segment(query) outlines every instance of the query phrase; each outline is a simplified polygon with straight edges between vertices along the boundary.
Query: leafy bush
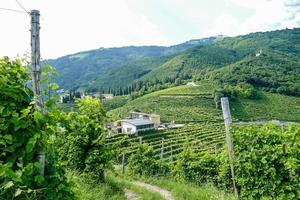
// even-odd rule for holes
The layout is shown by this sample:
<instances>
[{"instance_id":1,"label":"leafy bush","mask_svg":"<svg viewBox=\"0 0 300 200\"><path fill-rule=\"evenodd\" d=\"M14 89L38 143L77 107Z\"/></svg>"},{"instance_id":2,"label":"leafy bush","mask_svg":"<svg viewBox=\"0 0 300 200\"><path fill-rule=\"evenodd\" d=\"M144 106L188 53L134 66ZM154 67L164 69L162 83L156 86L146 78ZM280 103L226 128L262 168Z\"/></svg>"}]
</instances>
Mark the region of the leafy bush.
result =
<instances>
[{"instance_id":1,"label":"leafy bush","mask_svg":"<svg viewBox=\"0 0 300 200\"><path fill-rule=\"evenodd\" d=\"M104 126L105 114L103 107L99 99L94 99L91 97L85 97L85 98L77 101L79 112L71 112L64 116L61 121L66 130L65 133L60 136L60 142L58 145L60 155L62 160L66 162L67 166L82 173L85 172L94 176L98 181L104 180L105 176L105 170L111 166L111 162L113 155L108 147L105 143L106 131Z\"/></svg>"},{"instance_id":2,"label":"leafy bush","mask_svg":"<svg viewBox=\"0 0 300 200\"><path fill-rule=\"evenodd\" d=\"M183 180L195 183L199 185L201 185L207 183L207 182L216 183L218 178L218 173L219 163L215 154L211 154L213 153L208 151L201 152L200 154L195 153L192 149L187 147L185 150L178 155L178 159L174 168L172 172L179 180Z\"/></svg>"},{"instance_id":3,"label":"leafy bush","mask_svg":"<svg viewBox=\"0 0 300 200\"><path fill-rule=\"evenodd\" d=\"M142 144L144 145L139 145L138 149L136 153L131 155L128 160L128 166L129 174L132 175L136 176L141 175L149 176L158 175L162 175L166 174L169 170L169 166L164 162L156 159L156 155L153 149L153 148L146 144Z\"/></svg>"},{"instance_id":4,"label":"leafy bush","mask_svg":"<svg viewBox=\"0 0 300 200\"><path fill-rule=\"evenodd\" d=\"M300 167L299 163L300 153L300 145L299 141L300 137L300 126L298 125L290 126L287 130L283 131L277 126L273 125L266 125L261 127L257 126L253 126L240 128L234 131L234 138L236 159L235 159L237 182L240 187L240 194L242 199L300 199L300 184Z\"/></svg>"},{"instance_id":5,"label":"leafy bush","mask_svg":"<svg viewBox=\"0 0 300 200\"><path fill-rule=\"evenodd\" d=\"M64 171L57 159L56 152L52 147L54 142L51 137L57 132L59 128L55 122L55 111L50 111L45 114L34 108L33 99L33 94L31 89L25 85L29 79L29 73L27 69L22 66L20 61L10 61L7 57L0 59L0 152L0 195L1 199L11 199L15 198L22 199L72 199L73 195L70 189L69 185L64 176ZM40 171L41 166L37 159L38 152L42 149L46 152L45 174L43 175Z\"/></svg>"}]
</instances>

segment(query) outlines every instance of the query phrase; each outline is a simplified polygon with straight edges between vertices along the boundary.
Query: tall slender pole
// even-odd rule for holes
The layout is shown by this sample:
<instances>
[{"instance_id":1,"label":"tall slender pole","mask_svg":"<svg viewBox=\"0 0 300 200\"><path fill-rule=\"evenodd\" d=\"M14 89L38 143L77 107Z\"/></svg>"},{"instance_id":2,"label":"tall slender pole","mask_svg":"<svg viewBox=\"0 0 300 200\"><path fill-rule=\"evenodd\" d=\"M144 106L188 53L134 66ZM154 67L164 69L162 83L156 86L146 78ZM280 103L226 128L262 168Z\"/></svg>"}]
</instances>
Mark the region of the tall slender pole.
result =
<instances>
[{"instance_id":1,"label":"tall slender pole","mask_svg":"<svg viewBox=\"0 0 300 200\"><path fill-rule=\"evenodd\" d=\"M123 152L122 157L122 175L126 174L125 173L125 155Z\"/></svg>"},{"instance_id":2,"label":"tall slender pole","mask_svg":"<svg viewBox=\"0 0 300 200\"><path fill-rule=\"evenodd\" d=\"M236 187L235 180L235 175L233 161L234 156L233 145L232 139L230 131L230 128L232 121L229 104L228 98L226 97L222 97L221 99L221 103L223 114L224 121L225 125L226 138L228 149L228 153L230 165L231 173L233 184L233 186L235 194L237 197L238 199L238 191Z\"/></svg>"},{"instance_id":3,"label":"tall slender pole","mask_svg":"<svg viewBox=\"0 0 300 200\"><path fill-rule=\"evenodd\" d=\"M164 138L162 138L161 149L161 156L160 154L161 159L163 159L164 149Z\"/></svg>"},{"instance_id":4,"label":"tall slender pole","mask_svg":"<svg viewBox=\"0 0 300 200\"><path fill-rule=\"evenodd\" d=\"M170 159L172 163L173 161L173 149L171 144L171 158Z\"/></svg>"},{"instance_id":5,"label":"tall slender pole","mask_svg":"<svg viewBox=\"0 0 300 200\"><path fill-rule=\"evenodd\" d=\"M37 10L31 10L30 15L31 13L31 56L32 70L33 88L34 96L35 108L41 111L43 111L43 102L41 92L41 77L40 56L40 21L39 23L40 12ZM43 176L44 174L45 162L45 153L43 149L42 148L38 151L37 156L37 158L39 162L41 167L40 172Z\"/></svg>"}]
</instances>

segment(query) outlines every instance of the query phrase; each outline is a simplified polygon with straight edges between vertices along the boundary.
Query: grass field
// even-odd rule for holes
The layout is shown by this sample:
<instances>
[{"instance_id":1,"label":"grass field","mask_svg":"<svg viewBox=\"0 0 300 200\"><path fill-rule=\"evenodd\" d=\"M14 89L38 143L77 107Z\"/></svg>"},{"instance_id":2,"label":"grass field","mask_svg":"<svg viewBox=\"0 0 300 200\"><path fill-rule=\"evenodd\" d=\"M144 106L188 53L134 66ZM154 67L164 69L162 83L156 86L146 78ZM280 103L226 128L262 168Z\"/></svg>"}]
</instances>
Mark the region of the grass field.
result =
<instances>
[{"instance_id":1,"label":"grass field","mask_svg":"<svg viewBox=\"0 0 300 200\"><path fill-rule=\"evenodd\" d=\"M222 121L221 110L215 108L215 104L212 97L212 86L207 83L204 83L198 86L180 86L159 91L146 95L134 100L129 102L123 106L108 112L108 116L113 120L126 117L129 111L134 110L139 110L143 112L154 113L161 115L161 121L166 122L174 121L178 123L199 122L203 122L208 121L215 122Z\"/></svg>"},{"instance_id":2,"label":"grass field","mask_svg":"<svg viewBox=\"0 0 300 200\"><path fill-rule=\"evenodd\" d=\"M275 119L277 120L292 121L300 121L300 98L298 97L287 96L283 95L264 92L259 92L259 98L254 100L250 99L240 99L231 103L231 108L234 118L243 121L267 120L271 120Z\"/></svg>"},{"instance_id":3,"label":"grass field","mask_svg":"<svg viewBox=\"0 0 300 200\"><path fill-rule=\"evenodd\" d=\"M108 112L108 116L113 120L126 117L131 110L138 110L142 112L155 113L161 115L161 122L169 122L174 121L179 123L200 122L218 122L222 121L222 113L220 109L216 109L214 101L212 97L213 86L206 82L202 82L197 86L190 86L184 85L163 90L148 94L132 101L129 101L122 106ZM270 120L300 121L300 98L260 91L257 99L248 99L240 98L234 101L230 101L231 111L234 120L239 121Z\"/></svg>"}]
</instances>

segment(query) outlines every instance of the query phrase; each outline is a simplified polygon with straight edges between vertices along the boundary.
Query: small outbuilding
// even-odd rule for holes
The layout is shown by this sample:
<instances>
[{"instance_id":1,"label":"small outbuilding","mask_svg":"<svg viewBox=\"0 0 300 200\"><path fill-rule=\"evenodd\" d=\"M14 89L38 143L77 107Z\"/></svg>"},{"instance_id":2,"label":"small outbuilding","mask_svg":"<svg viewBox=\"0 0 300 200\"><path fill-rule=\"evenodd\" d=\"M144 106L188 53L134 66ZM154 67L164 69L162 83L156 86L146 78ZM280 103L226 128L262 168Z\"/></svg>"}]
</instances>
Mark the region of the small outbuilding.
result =
<instances>
[{"instance_id":1,"label":"small outbuilding","mask_svg":"<svg viewBox=\"0 0 300 200\"><path fill-rule=\"evenodd\" d=\"M129 119L127 120L121 120L122 133L129 134L134 134L140 132L151 130L153 130L155 129L154 122L150 121L151 120L137 119Z\"/></svg>"}]
</instances>

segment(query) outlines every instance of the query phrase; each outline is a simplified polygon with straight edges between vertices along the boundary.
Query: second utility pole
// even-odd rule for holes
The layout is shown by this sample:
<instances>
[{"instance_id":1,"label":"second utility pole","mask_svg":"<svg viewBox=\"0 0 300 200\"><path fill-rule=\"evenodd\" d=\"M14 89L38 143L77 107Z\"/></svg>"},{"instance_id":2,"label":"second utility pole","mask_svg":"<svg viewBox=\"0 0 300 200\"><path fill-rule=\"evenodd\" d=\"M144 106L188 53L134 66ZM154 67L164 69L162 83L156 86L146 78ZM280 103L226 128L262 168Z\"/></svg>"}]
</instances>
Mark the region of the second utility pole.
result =
<instances>
[{"instance_id":1,"label":"second utility pole","mask_svg":"<svg viewBox=\"0 0 300 200\"><path fill-rule=\"evenodd\" d=\"M33 88L34 96L35 108L40 111L43 112L43 101L41 91L41 77L40 56L40 25L39 21L40 13L38 10L31 10L30 14L31 16L31 52L32 74ZM43 176L44 175L45 163L45 153L43 149L43 147L39 147L39 149L37 153L37 158L40 164L41 170L40 168L40 172Z\"/></svg>"}]
</instances>

